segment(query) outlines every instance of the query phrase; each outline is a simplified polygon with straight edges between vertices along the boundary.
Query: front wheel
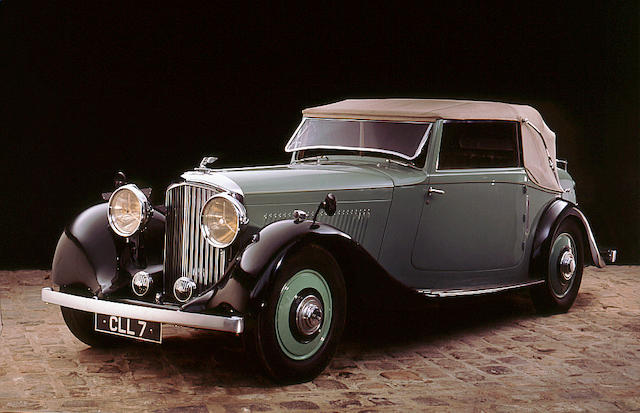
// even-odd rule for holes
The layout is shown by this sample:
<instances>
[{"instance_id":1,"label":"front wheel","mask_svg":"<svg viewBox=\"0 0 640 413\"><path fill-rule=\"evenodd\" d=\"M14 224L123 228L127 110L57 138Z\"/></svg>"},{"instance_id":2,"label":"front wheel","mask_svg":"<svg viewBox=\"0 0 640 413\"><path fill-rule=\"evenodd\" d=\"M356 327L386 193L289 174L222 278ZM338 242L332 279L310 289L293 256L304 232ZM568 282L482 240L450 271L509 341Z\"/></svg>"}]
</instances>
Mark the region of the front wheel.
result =
<instances>
[{"instance_id":1,"label":"front wheel","mask_svg":"<svg viewBox=\"0 0 640 413\"><path fill-rule=\"evenodd\" d=\"M92 313L65 307L60 307L64 321L71 332L77 339L90 346L95 347L109 347L124 342L124 339L95 331L94 324L94 313ZM77 294L77 291L62 287L61 292Z\"/></svg>"},{"instance_id":2,"label":"front wheel","mask_svg":"<svg viewBox=\"0 0 640 413\"><path fill-rule=\"evenodd\" d=\"M534 287L531 291L532 301L538 312L547 314L567 312L575 301L581 282L584 264L584 244L582 236L582 232L577 223L571 220L564 220L555 232L550 251L547 255L547 272L544 284Z\"/></svg>"},{"instance_id":3,"label":"front wheel","mask_svg":"<svg viewBox=\"0 0 640 413\"><path fill-rule=\"evenodd\" d=\"M274 284L268 295L264 306L258 314L254 327L248 331L246 336L248 350L254 352L266 373L278 382L298 382L312 379L324 370L335 352L344 327L346 314L346 287L339 267L332 255L319 246L307 245L286 261L278 271Z\"/></svg>"}]
</instances>

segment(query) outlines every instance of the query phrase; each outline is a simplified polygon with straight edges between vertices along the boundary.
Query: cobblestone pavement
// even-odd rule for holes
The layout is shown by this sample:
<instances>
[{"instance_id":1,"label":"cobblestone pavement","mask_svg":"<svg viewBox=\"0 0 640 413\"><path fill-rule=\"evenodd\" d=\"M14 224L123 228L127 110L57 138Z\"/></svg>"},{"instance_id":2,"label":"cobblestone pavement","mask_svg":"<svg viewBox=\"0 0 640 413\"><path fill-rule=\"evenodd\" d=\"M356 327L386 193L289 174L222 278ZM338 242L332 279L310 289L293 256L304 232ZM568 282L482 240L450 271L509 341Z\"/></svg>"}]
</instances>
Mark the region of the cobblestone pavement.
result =
<instances>
[{"instance_id":1,"label":"cobblestone pavement","mask_svg":"<svg viewBox=\"0 0 640 413\"><path fill-rule=\"evenodd\" d=\"M40 287L50 285L45 271L0 272L0 305L3 325L0 335L0 411L154 411L158 412L339 411L595 411L640 411L640 267L610 266L603 270L586 268L580 295L570 313L548 317L536 316L526 292L434 302L419 310L373 315L369 321L351 324L331 366L313 382L277 387L254 370L237 349L238 343L233 337L166 325L163 345L138 344L107 350L89 348L74 338L64 324L58 307L40 302Z\"/></svg>"}]
</instances>

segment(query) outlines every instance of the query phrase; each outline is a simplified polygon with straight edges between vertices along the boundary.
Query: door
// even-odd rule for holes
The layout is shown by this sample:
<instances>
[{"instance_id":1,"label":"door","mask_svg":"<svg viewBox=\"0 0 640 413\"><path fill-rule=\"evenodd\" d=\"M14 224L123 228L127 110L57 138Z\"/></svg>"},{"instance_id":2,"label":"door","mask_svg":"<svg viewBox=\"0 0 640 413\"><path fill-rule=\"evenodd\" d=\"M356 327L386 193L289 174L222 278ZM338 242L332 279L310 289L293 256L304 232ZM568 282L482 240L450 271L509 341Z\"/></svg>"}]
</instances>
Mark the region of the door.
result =
<instances>
[{"instance_id":1,"label":"door","mask_svg":"<svg viewBox=\"0 0 640 413\"><path fill-rule=\"evenodd\" d=\"M480 271L499 270L516 266L522 260L524 247L525 213L526 196L524 186L527 178L521 162L519 123L507 121L444 121L441 137L434 159L425 193L425 199L412 254L413 268L424 271Z\"/></svg>"}]
</instances>

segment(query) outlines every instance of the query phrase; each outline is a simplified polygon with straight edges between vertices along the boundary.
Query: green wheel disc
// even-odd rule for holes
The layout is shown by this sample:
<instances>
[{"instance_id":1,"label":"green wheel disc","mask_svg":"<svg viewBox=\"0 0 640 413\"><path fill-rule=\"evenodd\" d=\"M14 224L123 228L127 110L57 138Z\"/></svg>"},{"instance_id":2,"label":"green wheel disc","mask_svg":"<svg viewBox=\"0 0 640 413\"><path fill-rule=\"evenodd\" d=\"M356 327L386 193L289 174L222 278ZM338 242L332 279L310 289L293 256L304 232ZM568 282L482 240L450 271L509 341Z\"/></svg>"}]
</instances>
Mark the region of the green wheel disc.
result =
<instances>
[{"instance_id":1,"label":"green wheel disc","mask_svg":"<svg viewBox=\"0 0 640 413\"><path fill-rule=\"evenodd\" d=\"M281 350L290 358L294 360L306 360L315 354L325 342L330 329L332 317L332 300L330 287L320 273L310 269L305 269L298 272L285 283L281 290L276 309L275 322L276 336ZM300 340L292 330L296 326L291 321L292 308L299 298L299 294L304 291L315 290L314 294L323 302L323 315L319 330L310 341L305 342Z\"/></svg>"}]
</instances>

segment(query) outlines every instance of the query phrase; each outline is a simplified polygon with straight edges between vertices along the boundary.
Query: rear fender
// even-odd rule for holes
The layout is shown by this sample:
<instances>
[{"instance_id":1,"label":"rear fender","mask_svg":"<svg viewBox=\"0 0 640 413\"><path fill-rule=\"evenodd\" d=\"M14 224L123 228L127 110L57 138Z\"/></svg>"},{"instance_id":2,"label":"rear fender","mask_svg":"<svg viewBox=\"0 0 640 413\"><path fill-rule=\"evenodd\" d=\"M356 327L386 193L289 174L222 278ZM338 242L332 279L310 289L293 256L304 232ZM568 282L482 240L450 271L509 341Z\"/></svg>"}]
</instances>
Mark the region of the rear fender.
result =
<instances>
[{"instance_id":1,"label":"rear fender","mask_svg":"<svg viewBox=\"0 0 640 413\"><path fill-rule=\"evenodd\" d=\"M605 265L600 255L592 232L589 224L583 213L573 204L565 200L559 199L549 205L541 218L537 228L533 243L531 260L530 273L541 276L546 273L546 258L551 248L551 244L556 231L560 224L566 219L575 219L579 224L583 232L583 239L587 242L589 249L589 253L585 258L585 263L590 263L602 269Z\"/></svg>"}]
</instances>

